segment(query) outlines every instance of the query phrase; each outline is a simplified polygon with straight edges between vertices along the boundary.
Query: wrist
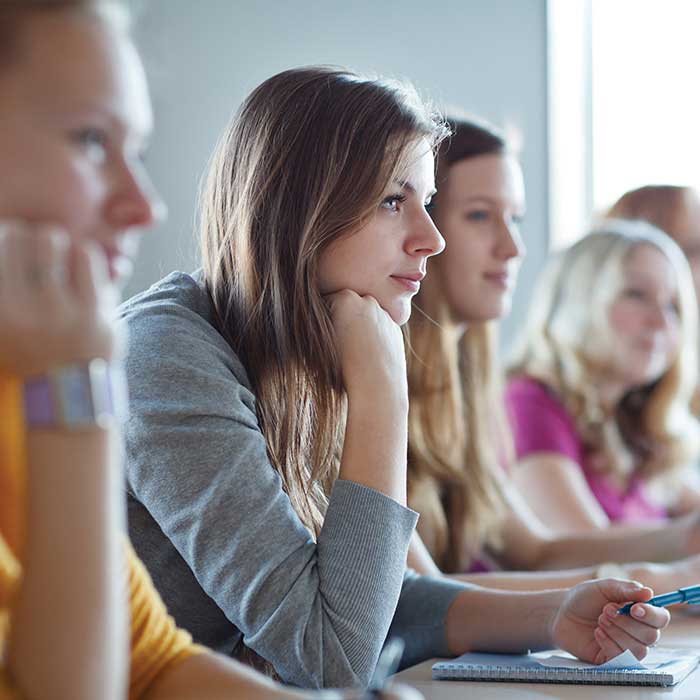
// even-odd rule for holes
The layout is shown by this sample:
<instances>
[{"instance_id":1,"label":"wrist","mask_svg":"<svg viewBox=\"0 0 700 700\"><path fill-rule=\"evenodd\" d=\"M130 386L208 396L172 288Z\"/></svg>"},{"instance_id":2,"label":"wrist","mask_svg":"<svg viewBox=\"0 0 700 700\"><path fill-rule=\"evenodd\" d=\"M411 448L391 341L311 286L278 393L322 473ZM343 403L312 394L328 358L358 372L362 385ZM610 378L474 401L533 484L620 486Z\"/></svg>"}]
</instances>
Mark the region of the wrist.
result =
<instances>
[{"instance_id":1,"label":"wrist","mask_svg":"<svg viewBox=\"0 0 700 700\"><path fill-rule=\"evenodd\" d=\"M119 365L110 365L100 358L55 368L43 374L30 377L25 380L23 386L25 423L28 429L52 430L82 430L106 427L115 420L124 420L127 408L126 387L123 371Z\"/></svg>"},{"instance_id":2,"label":"wrist","mask_svg":"<svg viewBox=\"0 0 700 700\"><path fill-rule=\"evenodd\" d=\"M562 648L563 644L559 641L557 632L559 623L567 598L570 594L570 590L557 590L550 593L551 599L550 601L551 607L546 629L550 646L554 648Z\"/></svg>"},{"instance_id":3,"label":"wrist","mask_svg":"<svg viewBox=\"0 0 700 700\"><path fill-rule=\"evenodd\" d=\"M361 387L347 388L348 410L365 414L369 413L375 414L396 416L407 419L409 404L407 385L398 386L387 383L378 383L361 389Z\"/></svg>"}]
</instances>

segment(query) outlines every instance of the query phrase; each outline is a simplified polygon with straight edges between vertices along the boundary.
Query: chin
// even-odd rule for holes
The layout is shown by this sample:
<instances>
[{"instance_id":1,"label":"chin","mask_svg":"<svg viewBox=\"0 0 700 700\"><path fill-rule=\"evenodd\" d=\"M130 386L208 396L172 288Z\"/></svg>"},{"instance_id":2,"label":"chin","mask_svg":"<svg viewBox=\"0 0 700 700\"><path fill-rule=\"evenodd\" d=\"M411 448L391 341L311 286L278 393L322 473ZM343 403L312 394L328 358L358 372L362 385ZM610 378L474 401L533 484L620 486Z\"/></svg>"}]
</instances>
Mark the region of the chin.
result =
<instances>
[{"instance_id":1,"label":"chin","mask_svg":"<svg viewBox=\"0 0 700 700\"><path fill-rule=\"evenodd\" d=\"M412 306L410 301L407 303L397 303L384 307L386 311L394 322L398 325L401 326L405 324L409 321L412 311Z\"/></svg>"}]
</instances>

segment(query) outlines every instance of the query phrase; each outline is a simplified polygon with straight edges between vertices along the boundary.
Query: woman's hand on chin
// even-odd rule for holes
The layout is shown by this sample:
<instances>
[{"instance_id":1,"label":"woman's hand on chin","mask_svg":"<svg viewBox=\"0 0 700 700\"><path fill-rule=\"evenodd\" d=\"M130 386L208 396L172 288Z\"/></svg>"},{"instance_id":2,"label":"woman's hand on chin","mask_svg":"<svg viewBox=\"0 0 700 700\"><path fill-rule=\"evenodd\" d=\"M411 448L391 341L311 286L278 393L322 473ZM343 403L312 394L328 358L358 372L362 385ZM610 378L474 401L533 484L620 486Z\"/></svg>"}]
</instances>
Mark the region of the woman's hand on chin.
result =
<instances>
[{"instance_id":1,"label":"woman's hand on chin","mask_svg":"<svg viewBox=\"0 0 700 700\"><path fill-rule=\"evenodd\" d=\"M341 368L343 380L349 398L368 396L376 396L379 391L386 400L393 398L407 405L408 399L404 343L401 329L372 296L362 296L348 289L324 296L329 305L335 336L335 345Z\"/></svg>"},{"instance_id":2,"label":"woman's hand on chin","mask_svg":"<svg viewBox=\"0 0 700 700\"><path fill-rule=\"evenodd\" d=\"M0 370L19 376L28 376L42 373L54 367L100 358L108 361L113 358L117 345L117 332L111 319L119 296L110 280L104 254L95 244L72 240L67 233L56 227L15 222L0 222Z\"/></svg>"}]
</instances>

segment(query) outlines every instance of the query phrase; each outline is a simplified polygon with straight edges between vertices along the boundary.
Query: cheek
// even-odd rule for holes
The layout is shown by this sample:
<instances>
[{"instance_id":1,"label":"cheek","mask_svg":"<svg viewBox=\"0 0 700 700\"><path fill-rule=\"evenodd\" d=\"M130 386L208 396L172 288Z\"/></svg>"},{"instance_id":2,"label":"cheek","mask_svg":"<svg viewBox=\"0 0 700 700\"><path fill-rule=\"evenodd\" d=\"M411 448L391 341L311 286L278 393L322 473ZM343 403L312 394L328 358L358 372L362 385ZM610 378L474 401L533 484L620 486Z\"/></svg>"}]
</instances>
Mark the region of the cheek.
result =
<instances>
[{"instance_id":1,"label":"cheek","mask_svg":"<svg viewBox=\"0 0 700 700\"><path fill-rule=\"evenodd\" d=\"M386 277L383 251L376 246L370 247L365 234L361 232L340 239L335 242L322 254L319 264L319 287L322 294L326 294L336 292L342 289L351 289L359 294L366 294L371 293L373 285L377 283L380 277Z\"/></svg>"},{"instance_id":2,"label":"cheek","mask_svg":"<svg viewBox=\"0 0 700 700\"><path fill-rule=\"evenodd\" d=\"M27 162L18 171L21 176L3 180L2 194L0 198L0 218L13 218L35 222L59 225L69 233L78 236L83 236L97 226L106 190L100 178L79 168L68 159L45 154ZM0 175L4 174L4 165Z\"/></svg>"},{"instance_id":3,"label":"cheek","mask_svg":"<svg viewBox=\"0 0 700 700\"><path fill-rule=\"evenodd\" d=\"M623 302L619 302L612 305L609 312L609 319L610 325L614 333L622 337L630 336L635 334L639 331L640 323L640 315L634 307L634 305Z\"/></svg>"}]
</instances>

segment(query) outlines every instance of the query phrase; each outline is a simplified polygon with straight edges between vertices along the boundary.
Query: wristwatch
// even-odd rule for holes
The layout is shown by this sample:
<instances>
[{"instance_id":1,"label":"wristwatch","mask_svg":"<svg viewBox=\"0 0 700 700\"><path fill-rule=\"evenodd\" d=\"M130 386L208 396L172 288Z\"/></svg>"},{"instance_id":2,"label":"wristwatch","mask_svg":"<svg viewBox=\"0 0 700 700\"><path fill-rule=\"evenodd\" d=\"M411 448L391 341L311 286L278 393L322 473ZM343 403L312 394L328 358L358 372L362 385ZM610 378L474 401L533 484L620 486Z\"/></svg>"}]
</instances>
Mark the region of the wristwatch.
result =
<instances>
[{"instance_id":1,"label":"wristwatch","mask_svg":"<svg viewBox=\"0 0 700 700\"><path fill-rule=\"evenodd\" d=\"M27 427L38 428L86 429L105 426L113 419L124 420L127 412L127 395L125 377L122 369L109 364L101 359L94 359L89 362L61 367L50 371L45 374L27 379L24 384L24 402Z\"/></svg>"}]
</instances>

